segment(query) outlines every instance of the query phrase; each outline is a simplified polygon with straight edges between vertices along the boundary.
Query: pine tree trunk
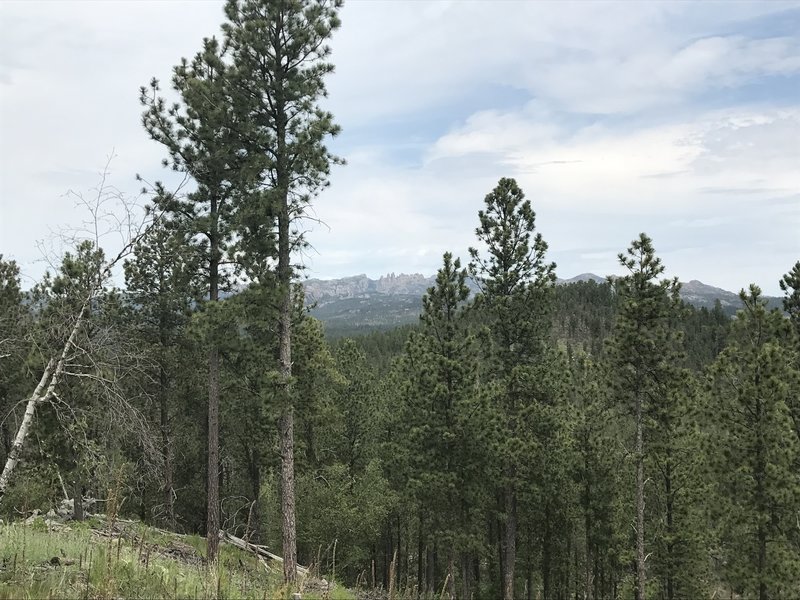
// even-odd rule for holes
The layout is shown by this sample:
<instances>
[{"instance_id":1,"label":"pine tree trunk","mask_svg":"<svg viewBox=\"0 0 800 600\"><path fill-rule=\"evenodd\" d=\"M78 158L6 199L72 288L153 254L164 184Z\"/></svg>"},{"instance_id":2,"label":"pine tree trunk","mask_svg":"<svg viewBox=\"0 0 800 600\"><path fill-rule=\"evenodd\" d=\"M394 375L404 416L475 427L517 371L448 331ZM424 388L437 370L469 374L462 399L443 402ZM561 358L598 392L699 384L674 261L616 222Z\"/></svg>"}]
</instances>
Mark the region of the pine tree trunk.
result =
<instances>
[{"instance_id":1,"label":"pine tree trunk","mask_svg":"<svg viewBox=\"0 0 800 600\"><path fill-rule=\"evenodd\" d=\"M525 584L525 596L526 600L532 600L532 590L533 586L532 575L532 571L528 570L526 577Z\"/></svg>"},{"instance_id":2,"label":"pine tree trunk","mask_svg":"<svg viewBox=\"0 0 800 600\"><path fill-rule=\"evenodd\" d=\"M25 442L30 430L37 406L51 397L61 377L69 350L73 345L89 308L91 297L86 299L77 317L70 334L62 349L58 360L52 358L45 369L39 383L27 403L26 409L10 451L0 478L0 501L4 497L14 471L19 461Z\"/></svg>"},{"instance_id":3,"label":"pine tree trunk","mask_svg":"<svg viewBox=\"0 0 800 600\"><path fill-rule=\"evenodd\" d=\"M448 573L447 588L449 597L451 600L455 600L456 596L456 588L455 581L456 577L455 562L455 556L452 542L450 543L448 553Z\"/></svg>"},{"instance_id":4,"label":"pine tree trunk","mask_svg":"<svg viewBox=\"0 0 800 600\"><path fill-rule=\"evenodd\" d=\"M219 377L219 354L216 340L212 340L212 346L209 352L208 411L208 458L207 481L207 557L209 565L215 563L218 556L220 521L219 486L219 400L220 396ZM212 227L212 233L210 237L209 284L209 302L217 302L219 297L219 242L217 238L215 221L218 217L216 201L213 197L211 201Z\"/></svg>"},{"instance_id":5,"label":"pine tree trunk","mask_svg":"<svg viewBox=\"0 0 800 600\"><path fill-rule=\"evenodd\" d=\"M281 503L284 582L291 585L295 584L297 571L294 462L294 424L292 384L291 322L292 314L291 283L292 277L290 231L291 219L289 203L290 179L290 169L287 152L287 109L284 91L284 73L281 67L275 75L275 98L273 110L275 121L276 145L275 152L276 164L275 173L278 195L278 257L277 274L279 290L282 295L279 318L279 369L284 391L282 415L279 420L281 465ZM279 10L273 30L271 44L275 53L275 63L283 67L285 47L281 35L284 29L284 13Z\"/></svg>"},{"instance_id":6,"label":"pine tree trunk","mask_svg":"<svg viewBox=\"0 0 800 600\"><path fill-rule=\"evenodd\" d=\"M396 573L397 584L398 588L402 580L403 572L402 564L403 565L402 543L401 528L401 520L399 514L396 516L397 548Z\"/></svg>"},{"instance_id":7,"label":"pine tree trunk","mask_svg":"<svg viewBox=\"0 0 800 600\"><path fill-rule=\"evenodd\" d=\"M392 570L392 564L394 552L392 529L391 520L388 516L385 525L384 542L384 567L382 579L384 588L388 589L390 584L390 577Z\"/></svg>"},{"instance_id":8,"label":"pine tree trunk","mask_svg":"<svg viewBox=\"0 0 800 600\"><path fill-rule=\"evenodd\" d=\"M248 467L250 479L252 498L252 502L248 517L247 539L258 544L261 540L261 519L260 500L261 478L261 468L259 452L255 448L251 449L246 444L245 451L248 457Z\"/></svg>"},{"instance_id":9,"label":"pine tree trunk","mask_svg":"<svg viewBox=\"0 0 800 600\"><path fill-rule=\"evenodd\" d=\"M763 523L759 522L757 534L758 540L758 571L759 591L758 600L769 600L769 596L766 579L767 557L767 534L766 529Z\"/></svg>"},{"instance_id":10,"label":"pine tree trunk","mask_svg":"<svg viewBox=\"0 0 800 600\"><path fill-rule=\"evenodd\" d=\"M517 519L516 493L512 484L508 484L505 491L505 505L506 515L503 564L504 568L503 587L503 596L504 600L514 600L514 582L516 555Z\"/></svg>"},{"instance_id":11,"label":"pine tree trunk","mask_svg":"<svg viewBox=\"0 0 800 600\"><path fill-rule=\"evenodd\" d=\"M462 553L461 559L462 581L462 598L465 600L471 600L472 593L471 586L471 574L472 562L468 553Z\"/></svg>"},{"instance_id":12,"label":"pine tree trunk","mask_svg":"<svg viewBox=\"0 0 800 600\"><path fill-rule=\"evenodd\" d=\"M160 368L160 421L164 459L164 498L167 515L167 523L169 528L174 531L176 528L176 522L174 506L173 460L172 453L171 438L169 428L169 421L167 397L166 389L167 385L165 368L164 370L163 364Z\"/></svg>"},{"instance_id":13,"label":"pine tree trunk","mask_svg":"<svg viewBox=\"0 0 800 600\"><path fill-rule=\"evenodd\" d=\"M296 550L295 500L293 431L294 423L293 407L289 406L285 410L280 419L281 486L282 539L284 575L284 581L288 584L293 584L296 580L296 569L297 565Z\"/></svg>"},{"instance_id":14,"label":"pine tree trunk","mask_svg":"<svg viewBox=\"0 0 800 600\"><path fill-rule=\"evenodd\" d=\"M766 573L768 565L767 558L767 539L766 520L769 516L770 510L765 488L767 461L765 449L766 445L762 432L763 424L765 417L761 399L756 395L755 403L756 417L756 452L754 474L756 485L756 516L758 520L757 533L758 555L757 560L758 590L758 600L768 600L769 596L766 579ZM760 388L760 377L757 372L755 380L756 389Z\"/></svg>"},{"instance_id":15,"label":"pine tree trunk","mask_svg":"<svg viewBox=\"0 0 800 600\"><path fill-rule=\"evenodd\" d=\"M665 483L666 505L666 521L667 533L669 541L667 545L667 559L666 580L667 600L674 600L675 595L674 590L675 569L674 548L674 503L672 487L672 476L671 461L668 456L665 467Z\"/></svg>"},{"instance_id":16,"label":"pine tree trunk","mask_svg":"<svg viewBox=\"0 0 800 600\"><path fill-rule=\"evenodd\" d=\"M73 491L73 520L80 522L84 520L83 497L83 492L81 479L78 473L74 482Z\"/></svg>"},{"instance_id":17,"label":"pine tree trunk","mask_svg":"<svg viewBox=\"0 0 800 600\"><path fill-rule=\"evenodd\" d=\"M551 598L551 531L550 522L549 505L545 504L544 529L542 553L541 566L543 598Z\"/></svg>"},{"instance_id":18,"label":"pine tree trunk","mask_svg":"<svg viewBox=\"0 0 800 600\"><path fill-rule=\"evenodd\" d=\"M641 394L637 394L636 405L636 436L635 445L636 467L636 554L637 576L636 600L645 600L645 584L646 586L644 539L644 463L643 440L643 411Z\"/></svg>"},{"instance_id":19,"label":"pine tree trunk","mask_svg":"<svg viewBox=\"0 0 800 600\"><path fill-rule=\"evenodd\" d=\"M209 565L217 560L218 553L220 525L219 492L219 356L218 351L216 346L209 351L209 390L208 413L208 461L207 484L207 552Z\"/></svg>"},{"instance_id":20,"label":"pine tree trunk","mask_svg":"<svg viewBox=\"0 0 800 600\"><path fill-rule=\"evenodd\" d=\"M502 524L498 521L490 526L490 538L492 544L496 544L496 555L497 559L496 568L492 568L490 572L491 574L490 580L492 584L496 583L501 595L503 593L505 578L504 558L505 552L503 538L503 529ZM497 499L498 505L503 499Z\"/></svg>"},{"instance_id":21,"label":"pine tree trunk","mask_svg":"<svg viewBox=\"0 0 800 600\"><path fill-rule=\"evenodd\" d=\"M584 513L584 529L585 551L584 597L585 600L592 600L592 579L593 556L591 544L591 533L592 521L588 503L591 496L591 488L587 478L585 490ZM586 474L588 472L588 459L584 462ZM596 569L596 562L594 566Z\"/></svg>"},{"instance_id":22,"label":"pine tree trunk","mask_svg":"<svg viewBox=\"0 0 800 600\"><path fill-rule=\"evenodd\" d=\"M282 534L284 581L288 584L294 584L296 577L297 558L296 553L295 488L294 475L294 425L293 402L291 386L292 369L291 336L291 282L288 199L285 199L279 219L279 263L278 268L279 284L282 296L279 319L279 349L280 375L283 383L284 395L283 413L280 418L281 494Z\"/></svg>"},{"instance_id":23,"label":"pine tree trunk","mask_svg":"<svg viewBox=\"0 0 800 600\"><path fill-rule=\"evenodd\" d=\"M424 590L424 554L423 531L423 513L420 508L419 517L418 546L417 547L417 585L416 598L419 599Z\"/></svg>"},{"instance_id":24,"label":"pine tree trunk","mask_svg":"<svg viewBox=\"0 0 800 600\"><path fill-rule=\"evenodd\" d=\"M435 594L436 590L435 587L435 559L432 547L427 545L426 550L426 578L425 593L426 597Z\"/></svg>"},{"instance_id":25,"label":"pine tree trunk","mask_svg":"<svg viewBox=\"0 0 800 600\"><path fill-rule=\"evenodd\" d=\"M432 575L431 579L432 585L434 595L439 591L438 589L439 582L437 578L437 568L439 563L438 540L434 540L433 544L432 563L432 567L431 571Z\"/></svg>"}]
</instances>

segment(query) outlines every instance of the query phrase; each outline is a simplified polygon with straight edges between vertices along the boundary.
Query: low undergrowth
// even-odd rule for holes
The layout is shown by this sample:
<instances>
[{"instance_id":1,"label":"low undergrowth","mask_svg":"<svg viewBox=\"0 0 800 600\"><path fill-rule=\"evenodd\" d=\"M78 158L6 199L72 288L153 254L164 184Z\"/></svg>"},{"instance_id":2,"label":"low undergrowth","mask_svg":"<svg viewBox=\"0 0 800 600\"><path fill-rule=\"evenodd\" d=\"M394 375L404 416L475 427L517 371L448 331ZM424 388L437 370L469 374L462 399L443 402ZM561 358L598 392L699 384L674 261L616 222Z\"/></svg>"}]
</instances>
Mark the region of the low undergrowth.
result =
<instances>
[{"instance_id":1,"label":"low undergrowth","mask_svg":"<svg viewBox=\"0 0 800 600\"><path fill-rule=\"evenodd\" d=\"M288 590L282 587L281 564L266 565L253 555L228 545L221 544L218 565L212 569L208 567L205 558L205 540L197 536L185 536L147 527L136 522L107 522L95 519L64 524L38 518L26 524L22 522L0 524L0 600L27 598L70 598L90 600L99 598L164 599L197 599L236 598L257 600L292 597ZM303 600L323 599L344 600L353 598L349 591L338 586L326 592L313 580L309 580L301 591Z\"/></svg>"}]
</instances>

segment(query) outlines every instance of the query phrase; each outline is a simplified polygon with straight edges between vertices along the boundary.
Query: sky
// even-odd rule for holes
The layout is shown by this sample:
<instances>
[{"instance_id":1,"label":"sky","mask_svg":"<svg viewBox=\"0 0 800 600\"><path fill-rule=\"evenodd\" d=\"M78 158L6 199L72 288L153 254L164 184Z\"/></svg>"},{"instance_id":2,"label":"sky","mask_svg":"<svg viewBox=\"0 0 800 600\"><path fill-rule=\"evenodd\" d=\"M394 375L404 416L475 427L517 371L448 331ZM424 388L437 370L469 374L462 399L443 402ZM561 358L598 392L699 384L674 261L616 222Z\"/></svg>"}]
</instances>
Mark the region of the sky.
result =
<instances>
[{"instance_id":1,"label":"sky","mask_svg":"<svg viewBox=\"0 0 800 600\"><path fill-rule=\"evenodd\" d=\"M391 272L434 274L447 250L466 261L484 198L502 177L515 177L537 213L537 224L562 279L589 271L601 275L621 273L616 257L642 231L651 236L668 274L736 291L752 282L779 296L778 281L800 257L800 2L643 2L431 1L349 0L341 11L342 26L331 41L334 68L324 103L343 129L329 146L348 163L332 172L331 185L314 203L308 238L314 248L302 258L308 277L333 278L364 273L374 278ZM159 166L165 152L141 128L138 89L155 77L167 83L173 64L199 50L203 37L219 34L224 4L214 0L0 1L0 253L19 262L28 285L44 273L48 257L60 251L58 232L79 227L89 217L69 191L90 195L111 155L109 185L134 200L141 186L135 179L174 181Z\"/></svg>"}]
</instances>

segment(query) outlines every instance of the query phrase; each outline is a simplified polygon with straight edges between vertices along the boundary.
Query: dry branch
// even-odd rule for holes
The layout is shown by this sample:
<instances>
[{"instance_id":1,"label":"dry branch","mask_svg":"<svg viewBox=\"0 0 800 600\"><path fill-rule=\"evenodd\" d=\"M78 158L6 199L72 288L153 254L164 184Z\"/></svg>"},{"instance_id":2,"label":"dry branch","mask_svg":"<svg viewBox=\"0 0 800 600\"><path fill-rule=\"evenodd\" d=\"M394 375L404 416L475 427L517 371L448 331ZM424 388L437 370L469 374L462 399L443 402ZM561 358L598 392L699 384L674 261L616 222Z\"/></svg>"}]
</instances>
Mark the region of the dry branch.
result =
<instances>
[{"instance_id":1,"label":"dry branch","mask_svg":"<svg viewBox=\"0 0 800 600\"><path fill-rule=\"evenodd\" d=\"M220 529L220 539L233 545L243 550L254 553L257 557L283 563L283 558L268 551L265 546L261 545L253 544L230 534ZM305 577L309 575L309 568L297 565L298 572Z\"/></svg>"}]
</instances>

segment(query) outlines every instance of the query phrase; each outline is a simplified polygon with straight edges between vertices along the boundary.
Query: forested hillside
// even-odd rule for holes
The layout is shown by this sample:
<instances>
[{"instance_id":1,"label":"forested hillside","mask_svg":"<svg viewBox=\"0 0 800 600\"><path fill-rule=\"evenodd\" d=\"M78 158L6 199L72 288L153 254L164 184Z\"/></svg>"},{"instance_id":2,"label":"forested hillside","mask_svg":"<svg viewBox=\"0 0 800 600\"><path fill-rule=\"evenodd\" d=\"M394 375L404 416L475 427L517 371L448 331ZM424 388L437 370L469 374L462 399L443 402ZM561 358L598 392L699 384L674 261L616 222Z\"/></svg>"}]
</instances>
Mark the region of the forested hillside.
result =
<instances>
[{"instance_id":1,"label":"forested hillside","mask_svg":"<svg viewBox=\"0 0 800 600\"><path fill-rule=\"evenodd\" d=\"M698 308L681 300L679 277L657 256L657 242L633 225L630 246L617 256L623 275L608 281L587 280L558 285L550 248L537 227L534 205L513 178L502 177L485 196L467 257L444 253L438 273L419 304L409 307L414 323L357 336L326 336L324 323L308 314L297 258L309 243L298 223L327 186L331 166L343 162L325 146L340 130L321 105L330 64L328 38L339 27L338 2L228 0L220 38L206 38L198 54L175 65L168 96L157 79L141 89L144 131L163 151L166 166L192 185L174 190L145 182L148 205L141 222L107 210L118 193L103 182L83 201L91 224L42 281L24 290L17 263L0 258L0 514L8 521L72 501L74 519L81 520L83 503L109 520L132 519L172 532L206 536L205 546L191 537L199 565L220 566L220 539L230 534L282 557L284 585L269 588L286 597L302 588L306 565L369 598L560 599L798 598L800 585L800 262L785 267L783 309L770 309L757 285L740 291L741 308L732 318L720 303ZM8 566L18 555L0 547L0 598ZM101 230L114 227L122 248L103 247ZM124 559L132 561L142 535L127 538ZM230 591L248 582L230 579ZM206 596L226 595L210 586Z\"/></svg>"}]
</instances>

